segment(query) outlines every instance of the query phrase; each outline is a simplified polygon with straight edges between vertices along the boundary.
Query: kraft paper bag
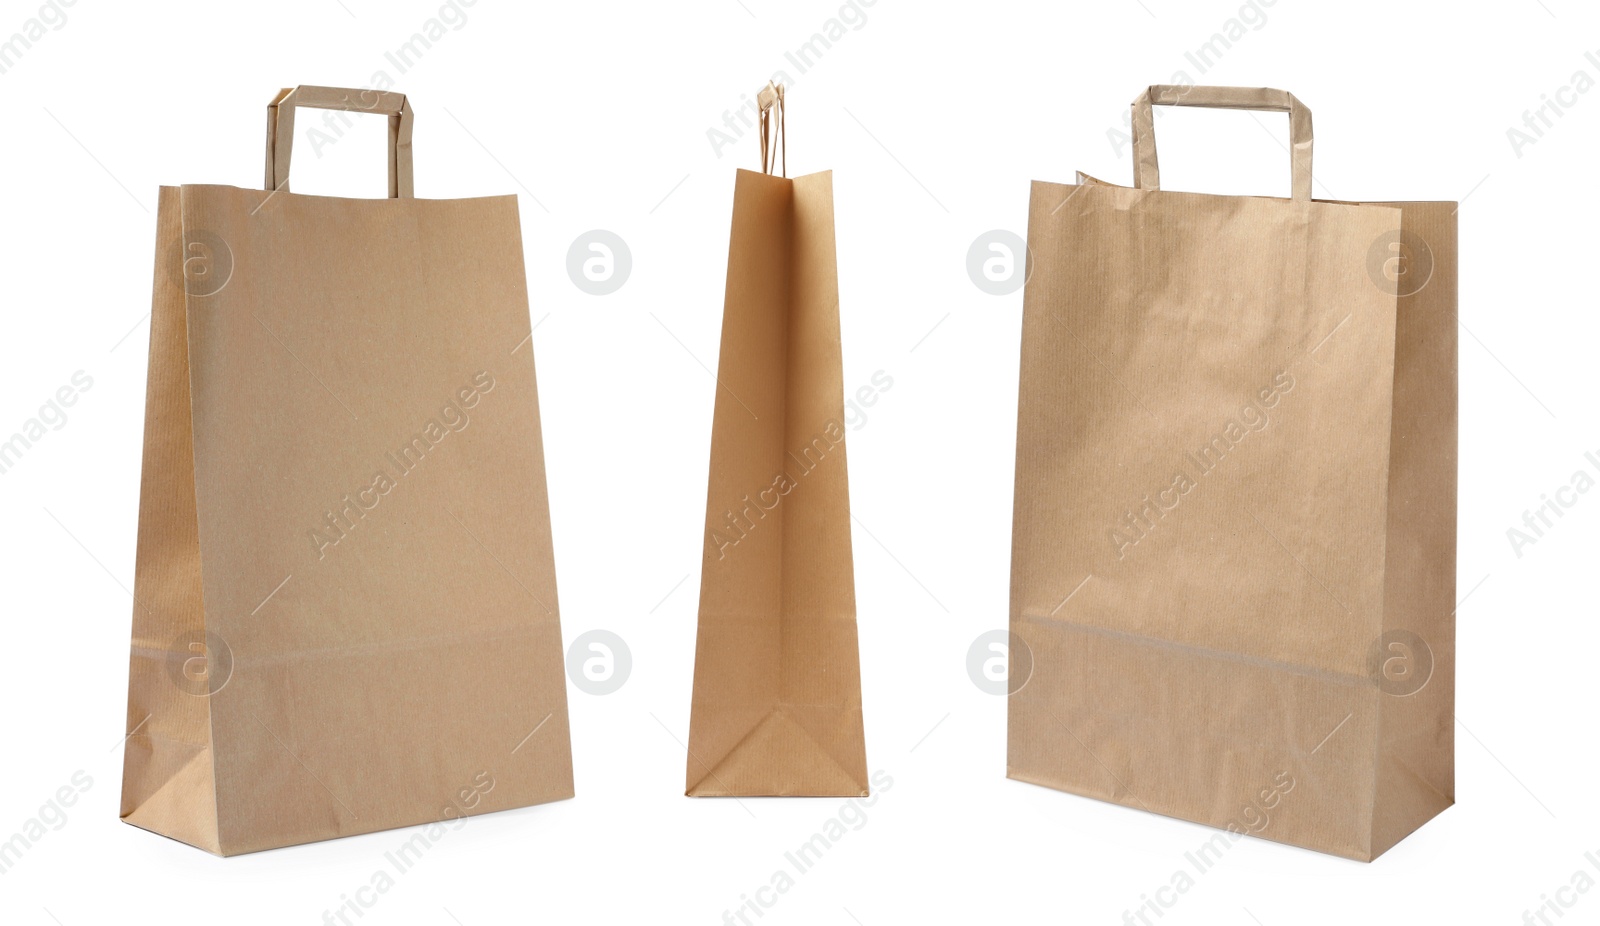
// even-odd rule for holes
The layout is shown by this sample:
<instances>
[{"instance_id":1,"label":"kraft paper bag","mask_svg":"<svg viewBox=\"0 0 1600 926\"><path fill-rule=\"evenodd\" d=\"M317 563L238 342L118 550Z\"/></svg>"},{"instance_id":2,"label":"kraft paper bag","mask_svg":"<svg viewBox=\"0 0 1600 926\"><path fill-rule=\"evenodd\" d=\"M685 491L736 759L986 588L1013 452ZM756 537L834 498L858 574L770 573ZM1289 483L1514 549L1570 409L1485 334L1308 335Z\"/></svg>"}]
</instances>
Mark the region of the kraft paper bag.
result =
<instances>
[{"instance_id":1,"label":"kraft paper bag","mask_svg":"<svg viewBox=\"0 0 1600 926\"><path fill-rule=\"evenodd\" d=\"M269 106L266 190L192 184L160 190L121 818L130 823L224 856L415 824L433 824L419 838L439 839L468 815L566 798L573 794L563 656L518 211L515 196L426 201L412 196L411 108L398 93L304 87L284 91ZM384 114L390 122L389 199L369 200L292 194L287 183L295 106Z\"/></svg>"},{"instance_id":2,"label":"kraft paper bag","mask_svg":"<svg viewBox=\"0 0 1600 926\"><path fill-rule=\"evenodd\" d=\"M1289 93L1266 89L1154 86L1134 102L1136 185L1033 183L1028 238L1034 266L1025 293L1016 468L1011 611L1013 688L1008 715L1009 777L1223 828L1199 849L1207 865L1245 833L1364 861L1375 858L1453 802L1453 715L1457 432L1456 203L1351 203L1312 199L1312 114ZM1291 126L1293 187L1290 199L1160 191L1151 105L1186 105L1288 112Z\"/></svg>"},{"instance_id":3,"label":"kraft paper bag","mask_svg":"<svg viewBox=\"0 0 1600 926\"><path fill-rule=\"evenodd\" d=\"M704 562L700 598L686 789L688 796L854 796L868 793L859 669L844 428L841 343L831 171L799 177L773 176L783 127L783 87L769 84L759 95L763 172L737 172L710 462Z\"/></svg>"}]
</instances>

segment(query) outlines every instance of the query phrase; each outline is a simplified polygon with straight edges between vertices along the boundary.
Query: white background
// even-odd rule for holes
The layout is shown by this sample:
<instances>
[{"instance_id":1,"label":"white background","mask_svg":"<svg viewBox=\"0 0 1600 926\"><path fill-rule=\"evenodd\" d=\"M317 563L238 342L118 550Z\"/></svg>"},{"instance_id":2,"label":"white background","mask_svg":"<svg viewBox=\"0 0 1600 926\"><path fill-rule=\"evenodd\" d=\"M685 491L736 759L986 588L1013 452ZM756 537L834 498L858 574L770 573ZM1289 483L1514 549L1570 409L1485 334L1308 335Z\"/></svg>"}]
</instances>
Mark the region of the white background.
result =
<instances>
[{"instance_id":1,"label":"white background","mask_svg":"<svg viewBox=\"0 0 1600 926\"><path fill-rule=\"evenodd\" d=\"M136 922L322 923L410 834L401 830L223 860L118 822L156 187L185 183L260 184L266 102L294 83L365 87L384 69L414 103L417 195L438 198L520 193L565 637L604 627L628 641L634 674L615 695L570 693L577 799L474 819L441 841L359 923L722 922L840 808L841 800L693 800L682 797L711 413L717 352L734 168L758 166L753 135L715 152L706 132L779 69L789 72L790 175L834 169L847 392L884 370L895 382L848 441L869 767L893 778L853 829L758 922L879 926L908 920L1123 923L1213 831L1004 779L1004 699L978 692L964 666L974 637L1005 625L1021 295L985 296L966 276L966 248L987 229L1024 231L1030 179L1071 181L1074 169L1128 184L1132 157L1107 139L1142 86L1174 80L1285 88L1315 111L1318 197L1462 200L1458 804L1369 866L1252 839L1238 844L1159 922L1261 924L1384 922L1520 923L1600 853L1600 807L1594 795L1597 495L1586 496L1520 557L1506 533L1600 450L1596 417L1595 162L1600 92L1588 91L1537 142L1515 149L1506 132L1582 72L1599 81L1600 13L1577 0L1477 4L1279 1L1204 72L1186 58L1241 11L1237 0L1116 0L1091 4L880 0L803 75L784 59L840 11L836 0L557 4L480 0L403 75L385 58L440 12L437 0L139 4L80 0L0 76L0 293L0 435L10 435L80 369L95 385L0 481L3 759L0 763L0 839L9 838L79 770L93 786L0 880L0 919L9 924ZM1168 188L1284 196L1289 181L1283 116L1166 109L1158 123ZM382 196L383 119L369 117L317 157L304 132L321 114L303 110L294 171L297 192ZM633 253L632 277L609 297L580 293L564 269L569 243L594 227L621 234ZM1600 919L1599 889L1567 893L1566 923ZM0 39L38 14L38 0L3 0Z\"/></svg>"}]
</instances>

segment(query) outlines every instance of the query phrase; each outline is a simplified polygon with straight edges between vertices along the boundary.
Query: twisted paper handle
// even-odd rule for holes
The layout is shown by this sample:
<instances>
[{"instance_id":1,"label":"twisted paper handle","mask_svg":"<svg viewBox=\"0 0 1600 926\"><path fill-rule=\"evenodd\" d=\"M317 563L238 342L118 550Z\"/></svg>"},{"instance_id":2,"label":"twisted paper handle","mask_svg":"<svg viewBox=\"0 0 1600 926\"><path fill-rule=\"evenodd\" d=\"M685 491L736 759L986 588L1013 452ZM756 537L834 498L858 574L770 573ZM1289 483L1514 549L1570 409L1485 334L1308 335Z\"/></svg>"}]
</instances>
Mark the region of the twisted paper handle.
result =
<instances>
[{"instance_id":1,"label":"twisted paper handle","mask_svg":"<svg viewBox=\"0 0 1600 926\"><path fill-rule=\"evenodd\" d=\"M763 172L770 175L773 167L777 167L780 151L782 158L782 176L786 177L786 134L784 126L784 85L770 82L758 93L757 100L759 112L759 139L761 147L762 167Z\"/></svg>"}]
</instances>

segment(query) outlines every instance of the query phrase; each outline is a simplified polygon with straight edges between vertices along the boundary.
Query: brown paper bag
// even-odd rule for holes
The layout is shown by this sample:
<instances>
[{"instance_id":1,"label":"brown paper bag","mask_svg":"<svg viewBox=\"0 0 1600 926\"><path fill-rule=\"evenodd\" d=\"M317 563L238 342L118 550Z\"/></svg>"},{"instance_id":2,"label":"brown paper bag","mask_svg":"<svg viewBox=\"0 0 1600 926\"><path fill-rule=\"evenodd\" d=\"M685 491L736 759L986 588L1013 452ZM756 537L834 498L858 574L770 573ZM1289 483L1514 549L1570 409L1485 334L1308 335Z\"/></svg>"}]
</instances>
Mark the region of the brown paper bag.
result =
<instances>
[{"instance_id":1,"label":"brown paper bag","mask_svg":"<svg viewBox=\"0 0 1600 926\"><path fill-rule=\"evenodd\" d=\"M1457 379L1455 203L1335 203L1311 199L1311 113L1287 92L1257 89L1156 86L1135 101L1136 188L1034 182L1028 224L1034 271L1026 286L1016 471L1011 618L1014 669L1032 659L1032 677L1014 679L1009 708L1008 776L1227 829L1199 850L1207 864L1244 833L1370 861L1452 803ZM1283 199L1159 191L1151 104L1285 111L1291 119L1293 196Z\"/></svg>"},{"instance_id":2,"label":"brown paper bag","mask_svg":"<svg viewBox=\"0 0 1600 926\"><path fill-rule=\"evenodd\" d=\"M266 191L190 184L160 190L122 808L125 821L220 854L228 855L556 800L573 795L562 648L517 204L514 196L432 201L412 198L411 110L401 94L305 87L283 92L269 107ZM298 195L287 190L296 105L386 114L390 122L390 198L381 201ZM419 838L435 840L451 828L437 825Z\"/></svg>"},{"instance_id":3,"label":"brown paper bag","mask_svg":"<svg viewBox=\"0 0 1600 926\"><path fill-rule=\"evenodd\" d=\"M686 789L688 796L860 795L868 792L858 657L843 409L842 366L831 171L799 177L773 176L783 116L783 88L770 85L759 94L763 172L737 172L713 429Z\"/></svg>"}]
</instances>

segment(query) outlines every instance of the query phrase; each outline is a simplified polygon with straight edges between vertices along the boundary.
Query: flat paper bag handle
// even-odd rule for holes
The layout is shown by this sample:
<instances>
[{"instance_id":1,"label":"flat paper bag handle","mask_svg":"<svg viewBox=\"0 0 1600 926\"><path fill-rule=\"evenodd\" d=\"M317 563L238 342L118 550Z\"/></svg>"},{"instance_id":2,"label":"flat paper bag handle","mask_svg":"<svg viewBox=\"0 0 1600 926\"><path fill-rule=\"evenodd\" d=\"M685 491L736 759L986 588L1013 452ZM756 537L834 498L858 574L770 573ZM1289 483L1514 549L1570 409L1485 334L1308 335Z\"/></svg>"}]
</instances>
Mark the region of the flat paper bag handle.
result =
<instances>
[{"instance_id":1,"label":"flat paper bag handle","mask_svg":"<svg viewBox=\"0 0 1600 926\"><path fill-rule=\"evenodd\" d=\"M1140 189L1159 190L1159 170L1155 143L1152 105L1165 105L1284 112L1290 117L1292 199L1307 200L1311 199L1313 134L1311 111L1290 93L1278 89L1208 86L1152 85L1132 103L1135 156L1135 186Z\"/></svg>"},{"instance_id":2,"label":"flat paper bag handle","mask_svg":"<svg viewBox=\"0 0 1600 926\"><path fill-rule=\"evenodd\" d=\"M390 198L413 198L412 139L412 111L404 94L385 91L348 89L304 85L282 91L269 104L265 180L266 190L288 191L295 108L300 106L365 113L383 114L389 116L388 194Z\"/></svg>"}]
</instances>

